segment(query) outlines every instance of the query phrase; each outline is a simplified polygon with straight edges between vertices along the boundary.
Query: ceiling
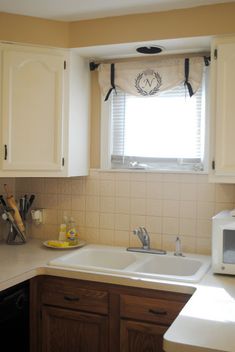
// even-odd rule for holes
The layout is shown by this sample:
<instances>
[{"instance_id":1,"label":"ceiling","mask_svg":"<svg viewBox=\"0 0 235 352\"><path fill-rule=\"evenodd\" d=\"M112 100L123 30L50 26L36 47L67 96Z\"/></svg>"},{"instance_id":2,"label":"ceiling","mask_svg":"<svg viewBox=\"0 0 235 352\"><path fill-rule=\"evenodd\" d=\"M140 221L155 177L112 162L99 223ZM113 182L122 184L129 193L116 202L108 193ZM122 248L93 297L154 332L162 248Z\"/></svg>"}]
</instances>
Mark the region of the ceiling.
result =
<instances>
[{"instance_id":1,"label":"ceiling","mask_svg":"<svg viewBox=\"0 0 235 352\"><path fill-rule=\"evenodd\" d=\"M235 2L235 0L112 0L114 1L106 0L0 0L0 12L4 12L9 13L50 19L64 21L72 21L85 19L100 18L104 17L131 14L153 12L169 10L174 9L195 7L203 5L207 5L230 2Z\"/></svg>"}]
</instances>

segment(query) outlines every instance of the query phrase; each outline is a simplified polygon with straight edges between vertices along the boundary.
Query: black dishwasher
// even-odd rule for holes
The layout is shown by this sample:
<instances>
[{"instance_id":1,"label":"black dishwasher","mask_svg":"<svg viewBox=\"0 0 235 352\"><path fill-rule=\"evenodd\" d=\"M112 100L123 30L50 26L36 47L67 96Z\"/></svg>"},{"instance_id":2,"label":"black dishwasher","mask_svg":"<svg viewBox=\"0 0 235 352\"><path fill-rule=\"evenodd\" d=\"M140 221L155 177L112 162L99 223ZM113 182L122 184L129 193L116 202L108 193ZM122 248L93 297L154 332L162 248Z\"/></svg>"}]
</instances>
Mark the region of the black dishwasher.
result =
<instances>
[{"instance_id":1,"label":"black dishwasher","mask_svg":"<svg viewBox=\"0 0 235 352\"><path fill-rule=\"evenodd\" d=\"M17 285L0 292L0 342L1 346L5 346L7 351L11 352L15 351L20 352L29 352L29 285L27 281Z\"/></svg>"}]
</instances>

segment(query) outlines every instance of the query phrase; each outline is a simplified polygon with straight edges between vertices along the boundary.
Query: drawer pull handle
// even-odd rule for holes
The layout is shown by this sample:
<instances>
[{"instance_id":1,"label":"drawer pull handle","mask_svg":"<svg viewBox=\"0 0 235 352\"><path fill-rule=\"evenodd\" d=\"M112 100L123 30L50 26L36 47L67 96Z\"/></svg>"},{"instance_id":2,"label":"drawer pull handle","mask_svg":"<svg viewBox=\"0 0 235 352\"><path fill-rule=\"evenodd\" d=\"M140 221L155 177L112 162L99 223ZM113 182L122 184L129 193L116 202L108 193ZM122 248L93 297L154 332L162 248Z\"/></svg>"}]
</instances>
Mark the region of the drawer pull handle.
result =
<instances>
[{"instance_id":1,"label":"drawer pull handle","mask_svg":"<svg viewBox=\"0 0 235 352\"><path fill-rule=\"evenodd\" d=\"M149 309L149 313L151 313L157 315L167 315L167 311L159 309Z\"/></svg>"},{"instance_id":2,"label":"drawer pull handle","mask_svg":"<svg viewBox=\"0 0 235 352\"><path fill-rule=\"evenodd\" d=\"M74 297L70 296L64 296L64 299L67 301L73 302L74 301L79 301L79 297L75 297L74 295Z\"/></svg>"}]
</instances>

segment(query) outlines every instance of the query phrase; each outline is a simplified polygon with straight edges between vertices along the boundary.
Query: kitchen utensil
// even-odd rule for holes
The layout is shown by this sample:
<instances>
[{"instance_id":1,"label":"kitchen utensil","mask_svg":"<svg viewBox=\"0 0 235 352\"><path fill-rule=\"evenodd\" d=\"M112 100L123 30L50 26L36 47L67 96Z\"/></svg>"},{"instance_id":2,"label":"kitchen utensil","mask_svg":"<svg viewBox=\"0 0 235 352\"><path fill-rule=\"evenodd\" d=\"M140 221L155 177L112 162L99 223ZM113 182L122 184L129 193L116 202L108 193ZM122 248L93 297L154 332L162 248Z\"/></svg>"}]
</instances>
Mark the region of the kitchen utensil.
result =
<instances>
[{"instance_id":1,"label":"kitchen utensil","mask_svg":"<svg viewBox=\"0 0 235 352\"><path fill-rule=\"evenodd\" d=\"M7 202L10 207L14 210L13 217L15 221L15 222L23 236L25 237L24 232L25 234L25 228L20 214L14 198L13 195L10 194L7 184L4 184L4 188L6 192L7 198Z\"/></svg>"}]
</instances>

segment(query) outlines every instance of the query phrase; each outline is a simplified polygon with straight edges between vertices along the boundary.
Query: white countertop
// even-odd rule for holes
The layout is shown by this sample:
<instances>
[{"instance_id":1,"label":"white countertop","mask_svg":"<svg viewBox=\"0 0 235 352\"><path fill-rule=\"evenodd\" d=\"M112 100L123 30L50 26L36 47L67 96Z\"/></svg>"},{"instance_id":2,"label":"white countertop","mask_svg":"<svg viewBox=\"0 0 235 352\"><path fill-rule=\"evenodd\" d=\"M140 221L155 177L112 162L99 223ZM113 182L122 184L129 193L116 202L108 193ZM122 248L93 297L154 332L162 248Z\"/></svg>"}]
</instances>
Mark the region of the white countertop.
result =
<instances>
[{"instance_id":1,"label":"white countertop","mask_svg":"<svg viewBox=\"0 0 235 352\"><path fill-rule=\"evenodd\" d=\"M38 275L50 275L96 281L117 284L186 293L194 293L179 315L168 330L164 336L164 348L166 352L207 352L212 351L235 352L235 277L213 275L211 272L207 273L200 283L194 284L187 284L176 282L172 282L131 278L118 275L100 274L81 271L46 266L49 261L68 252L65 250L56 250L43 247L40 240L29 240L25 245L8 245L2 242L0 244L0 291L23 281Z\"/></svg>"}]
</instances>

